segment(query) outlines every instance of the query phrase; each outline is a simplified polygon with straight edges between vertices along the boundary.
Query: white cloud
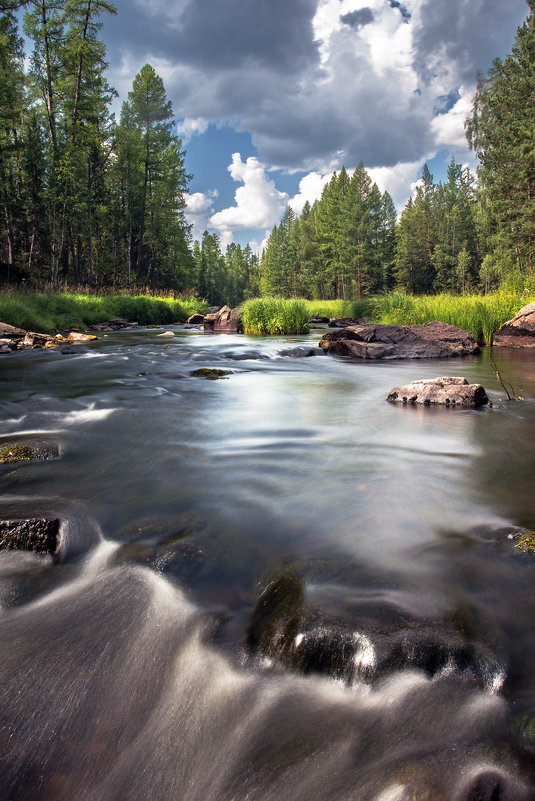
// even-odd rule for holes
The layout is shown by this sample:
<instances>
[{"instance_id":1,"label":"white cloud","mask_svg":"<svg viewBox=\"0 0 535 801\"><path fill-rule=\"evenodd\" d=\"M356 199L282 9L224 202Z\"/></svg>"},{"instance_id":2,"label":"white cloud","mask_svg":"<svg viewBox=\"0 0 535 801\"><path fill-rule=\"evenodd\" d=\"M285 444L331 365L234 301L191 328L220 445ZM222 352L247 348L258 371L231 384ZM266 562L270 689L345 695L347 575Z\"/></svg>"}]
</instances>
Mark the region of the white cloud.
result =
<instances>
[{"instance_id":1,"label":"white cloud","mask_svg":"<svg viewBox=\"0 0 535 801\"><path fill-rule=\"evenodd\" d=\"M452 149L461 148L467 149L467 143L465 135L464 123L466 118L470 116L472 108L472 98L474 91L474 87L464 88L464 87L459 88L460 98L448 112L437 115L431 122L431 129L434 135L437 147Z\"/></svg>"},{"instance_id":2,"label":"white cloud","mask_svg":"<svg viewBox=\"0 0 535 801\"><path fill-rule=\"evenodd\" d=\"M201 240L203 232L209 227L209 219L214 211L213 204L218 195L218 191L214 189L207 193L197 192L187 195L185 199L186 203L185 214L186 220L188 224L192 225L192 234L193 240Z\"/></svg>"},{"instance_id":3,"label":"white cloud","mask_svg":"<svg viewBox=\"0 0 535 801\"><path fill-rule=\"evenodd\" d=\"M179 122L177 128L178 135L186 142L193 136L203 134L207 129L209 124L207 120L201 117L195 118L186 118Z\"/></svg>"},{"instance_id":4,"label":"white cloud","mask_svg":"<svg viewBox=\"0 0 535 801\"><path fill-rule=\"evenodd\" d=\"M323 175L314 171L309 173L300 180L299 185L299 192L289 200L289 204L295 213L299 215L301 214L304 206L307 201L312 205L314 201L320 198L324 187L328 182L332 176L332 172Z\"/></svg>"},{"instance_id":5,"label":"white cloud","mask_svg":"<svg viewBox=\"0 0 535 801\"><path fill-rule=\"evenodd\" d=\"M249 157L246 162L242 161L240 153L234 153L228 170L235 181L244 183L235 191L235 205L214 213L209 220L209 225L219 231L222 239L228 240L229 232L237 230L268 228L277 223L288 201L288 195L277 190L274 182L266 173L265 167L254 157Z\"/></svg>"}]
</instances>

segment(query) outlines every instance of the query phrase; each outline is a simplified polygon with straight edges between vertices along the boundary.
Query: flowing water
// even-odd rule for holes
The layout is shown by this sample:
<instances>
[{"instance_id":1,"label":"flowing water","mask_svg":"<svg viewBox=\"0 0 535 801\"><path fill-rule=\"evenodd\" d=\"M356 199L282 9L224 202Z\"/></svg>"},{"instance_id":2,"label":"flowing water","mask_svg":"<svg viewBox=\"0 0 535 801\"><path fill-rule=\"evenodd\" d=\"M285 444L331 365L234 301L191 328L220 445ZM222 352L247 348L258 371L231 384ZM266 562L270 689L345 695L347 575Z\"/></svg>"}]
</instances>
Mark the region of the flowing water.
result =
<instances>
[{"instance_id":1,"label":"flowing water","mask_svg":"<svg viewBox=\"0 0 535 801\"><path fill-rule=\"evenodd\" d=\"M110 334L74 353L31 351L1 357L0 366L0 444L30 440L58 443L60 459L0 466L0 519L49 515L61 518L60 547L55 557L13 551L0 553L0 798L7 801L369 801L513 801L533 798L535 739L534 556L517 551L512 535L535 524L535 354L503 350L494 355L501 373L525 399L506 403L488 353L466 360L360 363L333 357L291 358L282 351L319 342L319 331L298 339L213 336L176 326L174 339L157 338L158 330L132 330ZM404 407L384 402L392 386L437 375L461 375L486 387L494 406L477 410ZM190 375L201 366L232 371L214 382Z\"/></svg>"}]
</instances>

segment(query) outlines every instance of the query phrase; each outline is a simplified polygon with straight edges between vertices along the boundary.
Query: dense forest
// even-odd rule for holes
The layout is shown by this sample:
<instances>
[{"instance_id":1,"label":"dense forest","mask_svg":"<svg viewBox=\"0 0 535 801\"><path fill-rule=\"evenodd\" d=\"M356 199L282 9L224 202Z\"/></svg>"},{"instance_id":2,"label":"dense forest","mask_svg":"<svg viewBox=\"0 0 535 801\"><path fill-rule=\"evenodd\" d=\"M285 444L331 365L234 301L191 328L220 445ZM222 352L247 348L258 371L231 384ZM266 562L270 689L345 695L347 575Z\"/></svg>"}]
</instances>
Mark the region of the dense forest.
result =
<instances>
[{"instance_id":1,"label":"dense forest","mask_svg":"<svg viewBox=\"0 0 535 801\"><path fill-rule=\"evenodd\" d=\"M436 183L426 165L416 191L397 220L392 198L373 183L363 165L335 173L314 205L306 204L300 216L289 207L271 233L260 259L249 248L231 243L222 254L218 235L205 231L201 241L193 243L184 213L188 183L181 140L174 133L173 111L160 76L147 63L135 78L117 122L110 109L116 93L106 80L106 51L100 35L104 19L116 10L107 0L0 0L0 279L38 287L74 286L153 289L196 294L212 303L236 304L262 293L293 297L354 299L399 287L412 293L490 291L505 282L521 285L532 280L535 239L535 0L528 0L530 15L518 31L511 54L503 60L496 59L487 76L480 79L465 131L479 163L477 177L452 158L445 181Z\"/></svg>"}]
</instances>

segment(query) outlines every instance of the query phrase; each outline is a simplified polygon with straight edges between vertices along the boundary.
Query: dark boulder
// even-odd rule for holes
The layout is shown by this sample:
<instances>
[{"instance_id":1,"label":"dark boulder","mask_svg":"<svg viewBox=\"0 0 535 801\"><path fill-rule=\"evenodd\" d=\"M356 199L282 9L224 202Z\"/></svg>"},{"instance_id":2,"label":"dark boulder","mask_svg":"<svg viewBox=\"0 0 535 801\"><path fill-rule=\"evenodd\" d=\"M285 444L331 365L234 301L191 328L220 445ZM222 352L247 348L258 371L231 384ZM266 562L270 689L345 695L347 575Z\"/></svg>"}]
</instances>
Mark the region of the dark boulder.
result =
<instances>
[{"instance_id":1,"label":"dark boulder","mask_svg":"<svg viewBox=\"0 0 535 801\"><path fill-rule=\"evenodd\" d=\"M296 358L310 357L320 355L324 355L325 352L319 347L306 348L308 347L295 347L297 348L288 349L280 352L281 356Z\"/></svg>"},{"instance_id":2,"label":"dark boulder","mask_svg":"<svg viewBox=\"0 0 535 801\"><path fill-rule=\"evenodd\" d=\"M322 325L329 324L330 320L330 318L322 316L314 315L316 316L311 316L309 319L309 324L312 325Z\"/></svg>"},{"instance_id":3,"label":"dark boulder","mask_svg":"<svg viewBox=\"0 0 535 801\"><path fill-rule=\"evenodd\" d=\"M128 322L124 320L119 318L115 318L106 322L94 324L89 326L87 330L102 331L112 331L139 326L137 322Z\"/></svg>"},{"instance_id":4,"label":"dark boulder","mask_svg":"<svg viewBox=\"0 0 535 801\"><path fill-rule=\"evenodd\" d=\"M440 405L452 406L477 407L488 403L488 398L482 384L469 384L465 378L459 377L438 377L438 378L414 381L407 385L393 388L387 397L387 401L408 404Z\"/></svg>"},{"instance_id":5,"label":"dark boulder","mask_svg":"<svg viewBox=\"0 0 535 801\"><path fill-rule=\"evenodd\" d=\"M412 325L406 326L375 324L354 325L332 332L326 332L319 345L329 353L364 360L406 358L442 358L454 356L476 355L479 351L477 344L467 331L439 321L433 321L423 325Z\"/></svg>"},{"instance_id":6,"label":"dark boulder","mask_svg":"<svg viewBox=\"0 0 535 801\"><path fill-rule=\"evenodd\" d=\"M205 316L203 322L203 328L205 332L216 333L243 333L243 324L239 309L231 309L226 305L218 311Z\"/></svg>"},{"instance_id":7,"label":"dark boulder","mask_svg":"<svg viewBox=\"0 0 535 801\"><path fill-rule=\"evenodd\" d=\"M492 339L492 345L496 347L510 347L531 348L535 347L535 301L520 309L514 317L503 325L494 335Z\"/></svg>"},{"instance_id":8,"label":"dark boulder","mask_svg":"<svg viewBox=\"0 0 535 801\"><path fill-rule=\"evenodd\" d=\"M206 316L198 313L196 313L192 315L187 319L187 324L190 325L198 325L203 323Z\"/></svg>"},{"instance_id":9,"label":"dark boulder","mask_svg":"<svg viewBox=\"0 0 535 801\"><path fill-rule=\"evenodd\" d=\"M54 553L56 549L60 524L58 519L36 518L35 519L13 520L6 520L0 521L0 550L23 550L38 553Z\"/></svg>"},{"instance_id":10,"label":"dark boulder","mask_svg":"<svg viewBox=\"0 0 535 801\"><path fill-rule=\"evenodd\" d=\"M200 377L204 378L208 380L218 380L226 377L231 374L232 371L215 368L199 368L191 372L191 377Z\"/></svg>"}]
</instances>

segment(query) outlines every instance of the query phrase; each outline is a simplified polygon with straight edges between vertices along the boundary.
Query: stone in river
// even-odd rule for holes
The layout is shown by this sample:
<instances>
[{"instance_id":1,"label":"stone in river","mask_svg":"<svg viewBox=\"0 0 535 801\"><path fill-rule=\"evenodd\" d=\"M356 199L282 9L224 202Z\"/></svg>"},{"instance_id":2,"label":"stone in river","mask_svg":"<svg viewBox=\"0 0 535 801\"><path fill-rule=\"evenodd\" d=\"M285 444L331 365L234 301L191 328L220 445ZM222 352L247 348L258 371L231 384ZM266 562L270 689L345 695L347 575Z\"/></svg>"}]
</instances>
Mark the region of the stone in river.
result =
<instances>
[{"instance_id":1,"label":"stone in river","mask_svg":"<svg viewBox=\"0 0 535 801\"><path fill-rule=\"evenodd\" d=\"M199 313L196 313L192 315L187 319L187 324L190 325L198 325L203 323L204 321L205 315L203 315Z\"/></svg>"},{"instance_id":2,"label":"stone in river","mask_svg":"<svg viewBox=\"0 0 535 801\"><path fill-rule=\"evenodd\" d=\"M57 444L37 441L30 441L28 442L16 442L6 445L0 446L0 464L5 464L29 461L43 461L59 457L59 450Z\"/></svg>"},{"instance_id":3,"label":"stone in river","mask_svg":"<svg viewBox=\"0 0 535 801\"><path fill-rule=\"evenodd\" d=\"M56 549L60 523L58 519L34 518L35 519L7 520L0 521L0 550L23 550L38 553L54 553Z\"/></svg>"},{"instance_id":4,"label":"stone in river","mask_svg":"<svg viewBox=\"0 0 535 801\"><path fill-rule=\"evenodd\" d=\"M85 334L75 331L71 331L66 338L69 343L74 344L86 342L95 340L98 338L94 335Z\"/></svg>"},{"instance_id":5,"label":"stone in river","mask_svg":"<svg viewBox=\"0 0 535 801\"><path fill-rule=\"evenodd\" d=\"M243 324L240 313L238 309L231 309L227 306L223 306L218 312L208 314L204 317L203 326L205 332L218 333L243 333Z\"/></svg>"},{"instance_id":6,"label":"stone in river","mask_svg":"<svg viewBox=\"0 0 535 801\"><path fill-rule=\"evenodd\" d=\"M492 345L496 347L505 347L503 346L526 348L535 348L535 301L520 309L513 318L502 325L500 329L494 335L492 341Z\"/></svg>"},{"instance_id":7,"label":"stone in river","mask_svg":"<svg viewBox=\"0 0 535 801\"><path fill-rule=\"evenodd\" d=\"M488 398L482 384L469 384L465 378L459 377L439 377L433 379L417 380L406 385L393 388L388 395L387 400L406 404L420 404L431 405L439 404L450 406L477 407L488 403Z\"/></svg>"},{"instance_id":8,"label":"stone in river","mask_svg":"<svg viewBox=\"0 0 535 801\"><path fill-rule=\"evenodd\" d=\"M353 325L336 331L326 333L320 342L320 346L329 353L365 360L408 358L442 358L454 356L476 355L479 351L478 345L467 331L440 321L432 321L424 325L411 325L407 326L376 324Z\"/></svg>"},{"instance_id":9,"label":"stone in river","mask_svg":"<svg viewBox=\"0 0 535 801\"><path fill-rule=\"evenodd\" d=\"M9 339L5 339L1 338L0 341L0 353L8 353L12 351L17 350L17 346L16 343Z\"/></svg>"}]
</instances>

